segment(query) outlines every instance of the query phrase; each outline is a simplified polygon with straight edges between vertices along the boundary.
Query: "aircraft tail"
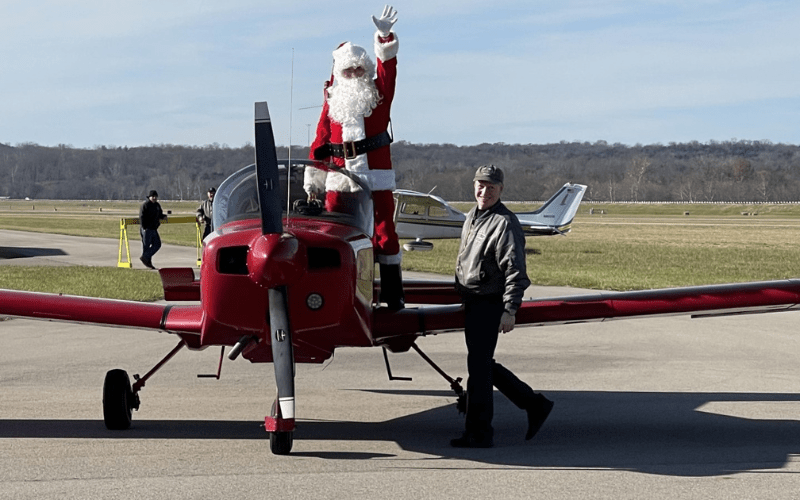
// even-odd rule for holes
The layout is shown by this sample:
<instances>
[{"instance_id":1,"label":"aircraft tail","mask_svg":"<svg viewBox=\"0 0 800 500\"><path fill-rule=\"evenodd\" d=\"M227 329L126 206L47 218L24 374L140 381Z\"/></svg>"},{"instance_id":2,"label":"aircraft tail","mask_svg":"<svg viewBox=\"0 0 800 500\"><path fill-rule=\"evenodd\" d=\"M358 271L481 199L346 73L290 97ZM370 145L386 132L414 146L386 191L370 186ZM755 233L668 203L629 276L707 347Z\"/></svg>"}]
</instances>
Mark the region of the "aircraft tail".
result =
<instances>
[{"instance_id":1,"label":"aircraft tail","mask_svg":"<svg viewBox=\"0 0 800 500\"><path fill-rule=\"evenodd\" d=\"M546 202L537 211L516 213L527 235L541 235L564 234L570 231L570 227L586 189L585 185L566 183Z\"/></svg>"}]
</instances>

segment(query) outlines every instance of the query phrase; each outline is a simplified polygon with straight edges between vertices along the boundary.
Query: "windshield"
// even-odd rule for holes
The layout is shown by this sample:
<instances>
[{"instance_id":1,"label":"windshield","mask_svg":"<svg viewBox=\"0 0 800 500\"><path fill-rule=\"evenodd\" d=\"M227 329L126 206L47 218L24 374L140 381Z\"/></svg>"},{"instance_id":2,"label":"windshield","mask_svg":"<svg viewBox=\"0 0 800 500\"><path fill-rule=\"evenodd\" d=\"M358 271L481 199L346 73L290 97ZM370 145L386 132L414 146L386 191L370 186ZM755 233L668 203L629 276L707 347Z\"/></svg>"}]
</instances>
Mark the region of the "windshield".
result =
<instances>
[{"instance_id":1,"label":"windshield","mask_svg":"<svg viewBox=\"0 0 800 500\"><path fill-rule=\"evenodd\" d=\"M285 217L288 209L288 216L333 221L358 228L371 237L374 229L372 198L368 187L344 170L339 171L358 184L361 188L352 193L347 193L349 203L341 203L330 211L324 207L324 194L318 198L323 201L317 210L310 209L305 203L307 196L303 189L304 170L312 161L292 160L289 189L286 188L288 160L279 160L279 173L282 212ZM221 228L227 223L234 221L261 217L258 199L255 163L235 172L218 187L213 204L213 226L215 230Z\"/></svg>"}]
</instances>

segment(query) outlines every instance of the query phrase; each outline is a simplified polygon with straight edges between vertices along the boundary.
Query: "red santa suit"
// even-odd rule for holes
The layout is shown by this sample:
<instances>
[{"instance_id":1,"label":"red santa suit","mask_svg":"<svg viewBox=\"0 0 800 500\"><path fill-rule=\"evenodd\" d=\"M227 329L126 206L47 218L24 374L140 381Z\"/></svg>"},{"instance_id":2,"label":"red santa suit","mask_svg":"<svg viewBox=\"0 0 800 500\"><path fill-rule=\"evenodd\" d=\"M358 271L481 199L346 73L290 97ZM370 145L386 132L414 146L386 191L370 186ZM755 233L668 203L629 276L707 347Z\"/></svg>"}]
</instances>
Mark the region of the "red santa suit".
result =
<instances>
[{"instance_id":1,"label":"red santa suit","mask_svg":"<svg viewBox=\"0 0 800 500\"><path fill-rule=\"evenodd\" d=\"M387 131L390 120L390 110L395 92L398 40L393 31L383 38L376 31L374 47L377 58L377 69L363 48L347 43L343 44L334 51L334 69L332 79L343 80L342 71L348 68L362 67L368 76L375 75L374 83L378 98L371 105L342 121L337 121L335 112L331 108L336 97L337 86L326 87L326 97L316 131L316 136L311 148L311 159L319 161L318 168L306 168L304 187L309 194L322 192L323 182L326 193L326 210L335 211L336 206L347 201L347 194L359 188L345 176L334 171L327 171L324 162L330 162L358 176L372 191L375 215L375 231L373 242L378 263L398 267L401 262L401 253L393 219L394 213L394 202L392 192L395 188L395 174L392 168L391 154L389 144L391 140ZM338 150L339 155L331 153Z\"/></svg>"}]
</instances>

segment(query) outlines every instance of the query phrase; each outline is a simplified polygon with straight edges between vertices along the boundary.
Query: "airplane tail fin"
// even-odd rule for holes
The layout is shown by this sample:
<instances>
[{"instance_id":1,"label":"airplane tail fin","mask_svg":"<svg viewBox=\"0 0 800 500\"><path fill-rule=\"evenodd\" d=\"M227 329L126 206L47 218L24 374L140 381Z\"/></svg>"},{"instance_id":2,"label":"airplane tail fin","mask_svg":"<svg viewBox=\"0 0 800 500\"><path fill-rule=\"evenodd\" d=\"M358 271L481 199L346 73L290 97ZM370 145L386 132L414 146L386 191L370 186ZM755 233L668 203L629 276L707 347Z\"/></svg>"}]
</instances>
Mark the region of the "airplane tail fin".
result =
<instances>
[{"instance_id":1,"label":"airplane tail fin","mask_svg":"<svg viewBox=\"0 0 800 500\"><path fill-rule=\"evenodd\" d=\"M586 189L585 185L567 183L536 211L516 213L526 234L563 234L570 231L570 227Z\"/></svg>"}]
</instances>

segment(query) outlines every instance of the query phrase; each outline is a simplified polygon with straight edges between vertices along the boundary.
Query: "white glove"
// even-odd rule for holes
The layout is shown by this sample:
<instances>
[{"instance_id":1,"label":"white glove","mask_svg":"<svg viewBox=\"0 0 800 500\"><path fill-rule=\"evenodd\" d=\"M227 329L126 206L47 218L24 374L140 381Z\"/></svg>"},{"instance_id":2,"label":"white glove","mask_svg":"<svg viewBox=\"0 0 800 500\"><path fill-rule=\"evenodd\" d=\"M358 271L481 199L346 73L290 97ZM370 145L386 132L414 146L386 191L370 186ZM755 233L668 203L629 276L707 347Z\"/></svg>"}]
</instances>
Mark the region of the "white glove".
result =
<instances>
[{"instance_id":1,"label":"white glove","mask_svg":"<svg viewBox=\"0 0 800 500\"><path fill-rule=\"evenodd\" d=\"M372 16L373 21L381 37L388 37L391 31L393 26L397 20L397 12L391 5L386 5L380 18L379 19L374 16Z\"/></svg>"},{"instance_id":2,"label":"white glove","mask_svg":"<svg viewBox=\"0 0 800 500\"><path fill-rule=\"evenodd\" d=\"M507 312L507 311L502 314L499 331L502 331L502 333L508 333L514 329L515 321L515 316Z\"/></svg>"}]
</instances>

